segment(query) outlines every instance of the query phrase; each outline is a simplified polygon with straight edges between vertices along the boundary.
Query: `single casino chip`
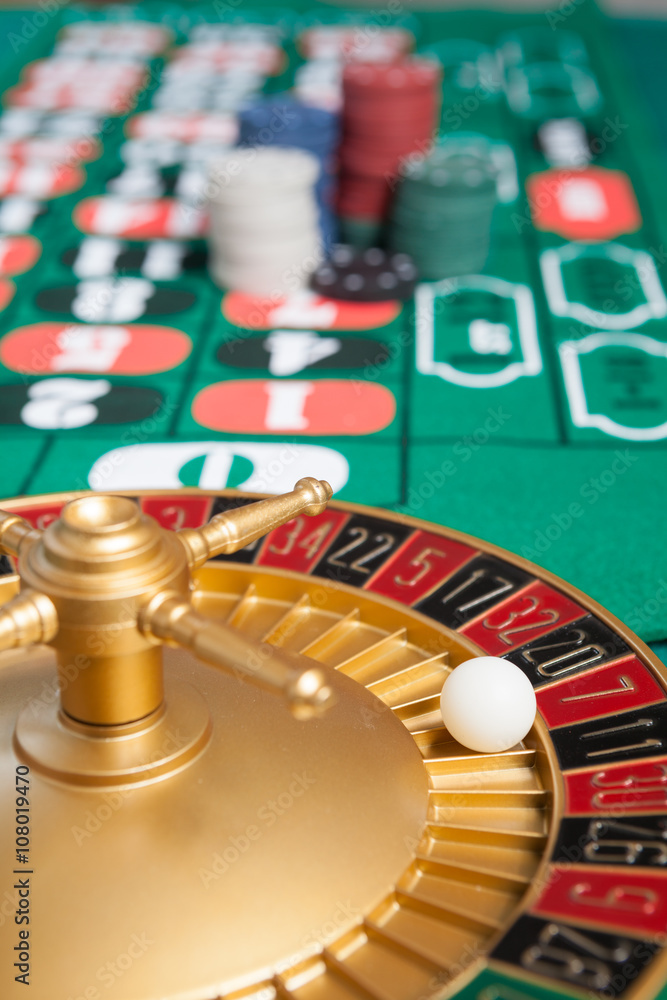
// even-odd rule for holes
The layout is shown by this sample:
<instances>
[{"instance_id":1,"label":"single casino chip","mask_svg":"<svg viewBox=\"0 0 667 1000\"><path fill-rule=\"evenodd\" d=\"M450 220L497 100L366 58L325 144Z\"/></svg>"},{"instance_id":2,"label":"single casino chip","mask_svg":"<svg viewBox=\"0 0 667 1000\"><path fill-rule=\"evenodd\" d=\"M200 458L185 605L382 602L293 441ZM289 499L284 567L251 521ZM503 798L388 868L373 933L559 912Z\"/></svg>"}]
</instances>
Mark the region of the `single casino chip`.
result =
<instances>
[{"instance_id":1,"label":"single casino chip","mask_svg":"<svg viewBox=\"0 0 667 1000\"><path fill-rule=\"evenodd\" d=\"M329 258L311 277L311 287L317 292L330 298L352 301L385 301L411 298L417 281L417 270L411 258L405 253L388 254L378 247L371 247L359 253L352 246L341 244L335 246Z\"/></svg>"},{"instance_id":2,"label":"single casino chip","mask_svg":"<svg viewBox=\"0 0 667 1000\"><path fill-rule=\"evenodd\" d=\"M254 200L257 196L257 190L269 185L275 190L287 191L293 188L300 188L316 183L319 171L318 162L313 156L303 150L292 148L237 148L219 157L212 165L209 187L206 192L212 203L229 202L238 205L241 195Z\"/></svg>"},{"instance_id":3,"label":"single casino chip","mask_svg":"<svg viewBox=\"0 0 667 1000\"><path fill-rule=\"evenodd\" d=\"M251 243L255 244L259 241L270 242L289 238L289 233L303 231L304 227L317 226L317 207L313 199L305 196L303 192L295 192L294 194L269 203L262 200L253 206L243 202L237 205L230 203L224 205L224 213L225 227L217 232L217 238L220 242L231 244L248 235Z\"/></svg>"},{"instance_id":4,"label":"single casino chip","mask_svg":"<svg viewBox=\"0 0 667 1000\"><path fill-rule=\"evenodd\" d=\"M441 76L441 67L437 62L429 60L407 59L402 62L384 64L380 63L350 63L345 67L343 80L345 89L365 92L395 90L404 93L411 91L430 90L439 83Z\"/></svg>"},{"instance_id":5,"label":"single casino chip","mask_svg":"<svg viewBox=\"0 0 667 1000\"><path fill-rule=\"evenodd\" d=\"M298 48L309 61L325 61L342 60L346 62L359 61L387 62L395 60L411 50L414 43L414 35L404 27L378 27L374 25L371 33L365 23L327 24L317 23L303 31L297 39Z\"/></svg>"},{"instance_id":6,"label":"single casino chip","mask_svg":"<svg viewBox=\"0 0 667 1000\"><path fill-rule=\"evenodd\" d=\"M354 99L354 103L345 114L344 139L355 137L361 140L374 136L379 138L400 136L403 140L416 129L425 128L432 129L439 102L433 96L427 98L421 98L419 102L410 101L405 104L401 101L395 100L389 104L361 101Z\"/></svg>"},{"instance_id":7,"label":"single casino chip","mask_svg":"<svg viewBox=\"0 0 667 1000\"><path fill-rule=\"evenodd\" d=\"M339 124L338 114L306 104L287 94L273 94L249 101L239 109L238 118L241 144L247 143L255 145L294 145L298 148L302 143L293 143L288 140L295 134L301 139L311 142L319 138L324 139L335 138L338 132ZM258 135L252 134L267 128L268 133Z\"/></svg>"}]
</instances>

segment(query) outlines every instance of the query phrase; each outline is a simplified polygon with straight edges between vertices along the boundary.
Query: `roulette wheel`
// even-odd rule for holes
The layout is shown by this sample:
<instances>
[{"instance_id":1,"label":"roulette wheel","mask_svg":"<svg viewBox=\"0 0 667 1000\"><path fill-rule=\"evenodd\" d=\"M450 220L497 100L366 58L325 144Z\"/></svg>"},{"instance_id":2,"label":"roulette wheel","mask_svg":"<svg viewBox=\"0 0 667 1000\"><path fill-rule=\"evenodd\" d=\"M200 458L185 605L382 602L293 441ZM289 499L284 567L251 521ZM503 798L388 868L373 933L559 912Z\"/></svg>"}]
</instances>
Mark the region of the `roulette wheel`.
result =
<instances>
[{"instance_id":1,"label":"roulette wheel","mask_svg":"<svg viewBox=\"0 0 667 1000\"><path fill-rule=\"evenodd\" d=\"M4 553L0 616L2 825L1 996L39 1000L276 999L401 1000L457 996L472 1000L653 995L665 980L666 670L639 639L594 601L542 569L478 539L406 516L329 499L328 484L304 478L290 494L266 499L233 491L147 491L139 495L75 493L3 501L0 540ZM533 728L521 743L495 752L474 752L457 743L441 722L440 694L444 680L466 660L502 656L531 680L539 709Z\"/></svg>"},{"instance_id":2,"label":"roulette wheel","mask_svg":"<svg viewBox=\"0 0 667 1000\"><path fill-rule=\"evenodd\" d=\"M665 991L665 670L640 639L661 644L667 635L667 588L658 536L667 469L667 321L664 163L644 103L663 113L664 31L611 18L588 0L534 12L326 8L305 0L251 6L220 1L39 5L0 12L6 57L0 71L0 423L4 447L0 523L0 795L0 1000L505 1000L647 1000ZM482 660L513 671L538 704L535 724L521 741L475 751L457 741L440 693ZM256 199L266 182L211 190L212 167L255 141L317 157L318 182L293 186L293 169L266 205ZM295 256L309 259L315 220L329 258L307 284ZM490 690L480 685L462 711L479 720ZM489 740L513 713L497 704L487 726ZM402 164L405 152L427 154L428 166ZM644 76L644 97L631 87L635 69ZM263 149L273 164L286 150Z\"/></svg>"}]
</instances>

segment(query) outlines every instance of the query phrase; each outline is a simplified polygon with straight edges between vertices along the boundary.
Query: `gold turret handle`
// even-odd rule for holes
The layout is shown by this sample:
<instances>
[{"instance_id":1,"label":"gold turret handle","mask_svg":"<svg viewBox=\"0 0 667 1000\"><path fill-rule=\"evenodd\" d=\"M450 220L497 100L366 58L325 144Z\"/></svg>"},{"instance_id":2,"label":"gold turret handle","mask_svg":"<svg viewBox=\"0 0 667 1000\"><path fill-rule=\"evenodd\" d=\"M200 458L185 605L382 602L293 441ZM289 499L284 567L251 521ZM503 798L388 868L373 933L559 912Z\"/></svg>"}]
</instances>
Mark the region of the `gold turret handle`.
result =
<instances>
[{"instance_id":1,"label":"gold turret handle","mask_svg":"<svg viewBox=\"0 0 667 1000\"><path fill-rule=\"evenodd\" d=\"M333 493L329 483L309 477L298 480L293 491L286 494L269 498L216 516L199 529L181 529L177 534L186 549L190 569L197 569L215 555L233 553L266 534L274 528L301 514L312 516L323 512Z\"/></svg>"},{"instance_id":2,"label":"gold turret handle","mask_svg":"<svg viewBox=\"0 0 667 1000\"><path fill-rule=\"evenodd\" d=\"M61 704L65 713L83 724L117 726L150 716L163 701L162 660L159 647L164 642L180 645L211 664L282 694L297 717L306 718L325 710L334 699L324 671L305 658L247 638L230 626L206 618L191 605L192 573L214 555L236 551L298 515L315 516L323 511L333 492L328 483L305 477L287 494L264 499L221 514L202 527L173 533L162 528L126 497L97 494L80 497L66 504L59 518L41 532L13 513L0 512L0 548L17 558L22 590L0 610L0 651L43 642L55 649L61 682Z\"/></svg>"},{"instance_id":3,"label":"gold turret handle","mask_svg":"<svg viewBox=\"0 0 667 1000\"><path fill-rule=\"evenodd\" d=\"M58 630L58 621L56 609L48 597L36 591L25 589L0 608L0 650L5 650L24 647L37 643L47 643L54 638Z\"/></svg>"},{"instance_id":4,"label":"gold turret handle","mask_svg":"<svg viewBox=\"0 0 667 1000\"><path fill-rule=\"evenodd\" d=\"M146 634L163 641L173 642L185 648L204 661L235 675L241 680L250 680L286 697L293 715L302 719L318 715L332 704L334 696L322 670L304 657L297 656L263 642L254 642L232 627L213 621L195 610L190 604L177 596L159 595L140 615L140 627Z\"/></svg>"},{"instance_id":5,"label":"gold turret handle","mask_svg":"<svg viewBox=\"0 0 667 1000\"><path fill-rule=\"evenodd\" d=\"M18 515L4 511L0 511L0 550L12 556L16 557L22 543L31 536L38 538L40 532L32 528L30 524Z\"/></svg>"}]
</instances>

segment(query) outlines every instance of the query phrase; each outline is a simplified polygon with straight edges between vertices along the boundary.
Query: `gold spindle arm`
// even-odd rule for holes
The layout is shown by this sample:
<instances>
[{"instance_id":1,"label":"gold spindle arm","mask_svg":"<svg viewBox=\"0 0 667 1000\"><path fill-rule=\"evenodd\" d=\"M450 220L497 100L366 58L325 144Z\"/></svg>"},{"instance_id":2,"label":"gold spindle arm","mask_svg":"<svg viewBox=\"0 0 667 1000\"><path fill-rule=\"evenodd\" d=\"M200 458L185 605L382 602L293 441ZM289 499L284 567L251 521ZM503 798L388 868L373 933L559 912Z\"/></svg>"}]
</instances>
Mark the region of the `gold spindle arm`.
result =
<instances>
[{"instance_id":1,"label":"gold spindle arm","mask_svg":"<svg viewBox=\"0 0 667 1000\"><path fill-rule=\"evenodd\" d=\"M294 715L300 718L307 718L318 715L332 704L334 696L323 671L304 658L289 654L268 644L249 640L234 628L211 620L197 612L189 603L180 598L160 595L143 610L140 623L142 630L159 639L171 641L187 649L203 660L241 678L250 680L285 696Z\"/></svg>"},{"instance_id":2,"label":"gold spindle arm","mask_svg":"<svg viewBox=\"0 0 667 1000\"><path fill-rule=\"evenodd\" d=\"M225 553L233 553L282 524L301 514L312 516L322 512L332 495L332 489L327 482L308 477L298 481L293 491L285 495L268 498L216 516L209 523L198 529L183 529L177 533L186 550L190 569L197 569L213 556Z\"/></svg>"},{"instance_id":3,"label":"gold spindle arm","mask_svg":"<svg viewBox=\"0 0 667 1000\"><path fill-rule=\"evenodd\" d=\"M55 607L47 596L36 591L25 589L0 608L0 650L6 650L49 641L54 638L58 630L58 619Z\"/></svg>"},{"instance_id":4,"label":"gold spindle arm","mask_svg":"<svg viewBox=\"0 0 667 1000\"><path fill-rule=\"evenodd\" d=\"M25 538L31 534L38 538L40 533L35 529L25 520L19 516L5 511L0 511L0 550L1 550L13 556L17 556L21 544Z\"/></svg>"}]
</instances>

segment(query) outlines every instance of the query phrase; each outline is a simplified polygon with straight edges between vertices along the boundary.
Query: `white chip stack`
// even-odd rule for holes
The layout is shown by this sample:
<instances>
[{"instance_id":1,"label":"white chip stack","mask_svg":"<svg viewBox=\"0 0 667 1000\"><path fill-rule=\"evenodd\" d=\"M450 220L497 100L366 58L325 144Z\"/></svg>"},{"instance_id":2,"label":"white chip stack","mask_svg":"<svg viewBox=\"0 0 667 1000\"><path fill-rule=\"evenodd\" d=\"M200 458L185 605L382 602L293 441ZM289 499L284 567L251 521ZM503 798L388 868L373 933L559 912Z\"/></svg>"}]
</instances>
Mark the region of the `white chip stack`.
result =
<instances>
[{"instance_id":1,"label":"white chip stack","mask_svg":"<svg viewBox=\"0 0 667 1000\"><path fill-rule=\"evenodd\" d=\"M322 258L318 210L314 189L320 168L317 158L305 151L289 148L254 147L234 149L212 164L207 192L210 210L209 267L213 278L220 286L264 298L278 297L305 287Z\"/></svg>"}]
</instances>

